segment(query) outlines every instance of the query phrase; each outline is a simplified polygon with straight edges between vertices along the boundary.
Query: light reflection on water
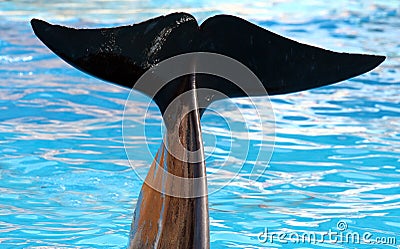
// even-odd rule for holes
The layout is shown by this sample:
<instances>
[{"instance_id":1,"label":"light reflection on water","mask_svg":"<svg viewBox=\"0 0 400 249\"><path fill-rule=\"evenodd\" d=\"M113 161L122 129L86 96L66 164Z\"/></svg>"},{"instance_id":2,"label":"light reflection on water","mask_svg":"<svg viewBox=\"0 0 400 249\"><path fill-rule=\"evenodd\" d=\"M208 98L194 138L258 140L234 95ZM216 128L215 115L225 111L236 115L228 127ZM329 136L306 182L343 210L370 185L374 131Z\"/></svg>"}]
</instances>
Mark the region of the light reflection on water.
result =
<instances>
[{"instance_id":1,"label":"light reflection on water","mask_svg":"<svg viewBox=\"0 0 400 249\"><path fill-rule=\"evenodd\" d=\"M41 17L56 22L78 27L93 27L132 23L176 9L191 12L200 20L217 13L238 14L280 34L319 46L342 51L385 54L389 58L373 72L336 85L290 95L271 97L276 123L275 151L265 173L257 182L248 181L247 163L239 176L220 191L210 196L211 234L212 248L317 248L321 247L360 248L371 248L371 245L328 244L260 244L256 236L266 227L274 231L327 231L335 228L338 221L344 219L352 231L371 232L375 236L395 236L400 244L400 129L399 84L400 48L397 32L400 25L399 5L397 1L335 1L327 5L320 1L276 1L237 1L233 4L225 1L166 1L122 1L117 4L111 1L94 1L84 4L77 1L47 3L22 1L0 2L0 248L37 248L41 246L71 248L125 248L133 209L142 183L128 165L121 134L121 120L128 91L89 77L68 66L55 56L34 37L27 22L30 17ZM232 154L231 167L218 168L228 153L227 146L231 141L225 127L213 113L209 112L203 118L203 130L207 139L216 136L217 146L214 155L207 160L210 188L222 186L231 178L241 161ZM158 111L152 109L146 135L152 150L157 149L160 138ZM133 165L145 174L150 159L139 153ZM127 144L141 151L145 137L136 133ZM138 94L135 106L139 112L145 108L143 97ZM132 125L144 126L141 116L132 116ZM236 132L234 140L239 147L245 134ZM224 113L224 104L217 107ZM237 100L245 108L245 101ZM258 104L264 105L261 97ZM257 133L257 126L252 127Z\"/></svg>"}]
</instances>

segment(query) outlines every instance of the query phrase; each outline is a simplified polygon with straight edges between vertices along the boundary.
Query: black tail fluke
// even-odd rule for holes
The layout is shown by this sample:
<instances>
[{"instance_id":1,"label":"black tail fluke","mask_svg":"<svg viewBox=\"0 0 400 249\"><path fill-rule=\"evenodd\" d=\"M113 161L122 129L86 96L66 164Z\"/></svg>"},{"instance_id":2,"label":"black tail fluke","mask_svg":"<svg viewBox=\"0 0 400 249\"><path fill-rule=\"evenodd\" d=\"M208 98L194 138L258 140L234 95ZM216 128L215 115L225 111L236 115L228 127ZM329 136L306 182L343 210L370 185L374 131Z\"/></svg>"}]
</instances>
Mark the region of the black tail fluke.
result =
<instances>
[{"instance_id":1,"label":"black tail fluke","mask_svg":"<svg viewBox=\"0 0 400 249\"><path fill-rule=\"evenodd\" d=\"M192 46L190 42L193 38L192 32L198 28L196 20L190 14L179 13L166 16L162 16L134 25L111 28L91 29L76 29L50 24L44 21L33 19L31 23L33 30L40 40L56 54L73 66L91 75L107 81L131 88L140 76L148 69L155 64L163 60L173 56L189 52Z\"/></svg>"},{"instance_id":2,"label":"black tail fluke","mask_svg":"<svg viewBox=\"0 0 400 249\"><path fill-rule=\"evenodd\" d=\"M360 75L373 69L385 60L384 56L367 55L359 54L339 53L303 44L278 35L237 17L225 15L218 15L208 19L201 25L202 37L201 50L225 55L237 60L245 65L257 75L270 95L296 92L327 85ZM245 95L233 86L228 90L227 86L214 84L205 86L223 92L228 96L232 97ZM249 95L258 95L256 91Z\"/></svg>"},{"instance_id":3,"label":"black tail fluke","mask_svg":"<svg viewBox=\"0 0 400 249\"><path fill-rule=\"evenodd\" d=\"M225 15L220 15L209 18L199 28L196 21L191 15L183 13L176 13L149 20L135 25L100 29L76 29L53 25L35 19L31 22L35 33L51 50L70 64L79 69L98 78L132 88L139 78L145 71L161 61L176 55L192 52L212 52L228 56L240 62L246 66L260 79L269 95L290 93L323 86L338 82L370 71L384 61L385 56L341 53L334 52L303 44L278 35L237 17ZM262 94L256 90L244 93L240 88L221 78L202 75L196 83L197 88L209 88L220 92L229 97L256 96ZM157 104L167 107L168 103L159 103L169 101L174 98L161 98ZM170 89L164 93L171 94L173 89Z\"/></svg>"}]
</instances>

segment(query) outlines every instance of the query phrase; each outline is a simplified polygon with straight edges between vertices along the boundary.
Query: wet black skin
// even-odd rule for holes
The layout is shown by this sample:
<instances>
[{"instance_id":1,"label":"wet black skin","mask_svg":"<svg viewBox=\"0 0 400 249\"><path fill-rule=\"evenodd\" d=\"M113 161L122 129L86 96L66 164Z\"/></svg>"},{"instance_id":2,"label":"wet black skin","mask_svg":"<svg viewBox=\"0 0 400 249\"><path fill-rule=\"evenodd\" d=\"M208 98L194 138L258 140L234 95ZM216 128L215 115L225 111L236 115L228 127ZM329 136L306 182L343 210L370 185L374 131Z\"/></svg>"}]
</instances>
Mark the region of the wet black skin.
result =
<instances>
[{"instance_id":1,"label":"wet black skin","mask_svg":"<svg viewBox=\"0 0 400 249\"><path fill-rule=\"evenodd\" d=\"M244 64L259 78L269 95L292 93L336 83L372 70L385 60L384 56L342 53L330 51L296 42L273 33L235 16L219 15L209 18L199 26L194 17L185 13L175 13L165 16L161 16L135 25L100 29L75 29L54 25L35 19L31 23L34 31L41 41L60 57L73 66L93 76L131 89L142 74L154 65L173 56L191 52L212 52L228 56ZM166 195L155 190L144 182L142 188L131 229L129 248L209 248L209 221L207 196L192 198L181 198ZM195 110L184 116L184 109L198 100L194 97L187 100L177 111L178 120L164 120L167 126L166 141L162 144L145 181L159 183L162 168L175 175L191 178L205 177L200 186L207 192L206 170L204 160L204 153L199 163L187 163L176 158L165 150L165 143L177 136L184 147L190 150L202 150L202 139L200 125L200 118L203 110ZM232 83L217 77L206 75L190 75L170 82L155 95L154 99L163 114L170 103L180 94L190 90L205 88L216 90L229 97L257 96L263 94L255 90L245 93ZM164 187L172 187L173 182L166 182ZM179 186L184 190L191 186ZM144 93L151 94L142 89Z\"/></svg>"}]
</instances>

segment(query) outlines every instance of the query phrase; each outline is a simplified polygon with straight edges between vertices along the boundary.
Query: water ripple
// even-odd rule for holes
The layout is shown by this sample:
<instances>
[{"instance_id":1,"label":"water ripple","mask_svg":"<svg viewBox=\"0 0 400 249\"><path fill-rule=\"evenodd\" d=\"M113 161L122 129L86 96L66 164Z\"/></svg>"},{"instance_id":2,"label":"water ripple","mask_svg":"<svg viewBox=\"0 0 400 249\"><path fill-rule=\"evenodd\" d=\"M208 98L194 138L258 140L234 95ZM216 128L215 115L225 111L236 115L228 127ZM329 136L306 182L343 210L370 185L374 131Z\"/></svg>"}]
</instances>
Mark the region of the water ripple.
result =
<instances>
[{"instance_id":1,"label":"water ripple","mask_svg":"<svg viewBox=\"0 0 400 249\"><path fill-rule=\"evenodd\" d=\"M397 1L334 1L327 5L320 1L294 1L290 0L218 2L212 1L122 1L118 3L102 0L83 3L75 0L67 2L55 1L46 4L29 1L0 1L0 248L125 248L134 206L142 183L128 165L121 134L121 120L128 91L92 78L70 67L55 56L35 38L28 24L28 18L37 17L77 27L97 27L131 23L174 11L186 11L192 13L201 21L207 17L221 12L239 15L275 32L309 44L341 51L385 54L389 59L374 71L339 84L290 95L270 97L275 114L275 151L270 162L260 161L267 169L257 181L249 180L252 162L244 163L237 155L229 155L231 144L240 147L247 135L237 128L231 138L226 126L216 113L206 112L202 123L207 152L215 151L207 160L210 189L225 185L240 169L240 174L224 188L210 196L211 246L215 248L316 248L324 247L355 248L349 244L297 244L260 243L257 237L266 227L275 232L324 232L337 229L336 224L342 220L346 221L351 231L372 233L376 236L395 236L400 242L400 106L400 47L397 33L400 26L399 7ZM159 111L151 107L145 136L132 132L127 145L138 150L137 160L133 163L139 172L146 173L151 160L144 155L146 137L154 154L161 139ZM245 101L239 99L234 102L243 108L243 113L249 117L252 143L259 144L260 129ZM129 116L129 123L134 128L143 127L144 122L140 115L146 108L142 96L138 95L134 104L138 115ZM222 102L214 107L239 126L243 125L238 117L229 115L230 109ZM262 97L256 102L262 108L269 108ZM229 154L228 166L219 167ZM368 244L359 244L356 248L372 248Z\"/></svg>"}]
</instances>

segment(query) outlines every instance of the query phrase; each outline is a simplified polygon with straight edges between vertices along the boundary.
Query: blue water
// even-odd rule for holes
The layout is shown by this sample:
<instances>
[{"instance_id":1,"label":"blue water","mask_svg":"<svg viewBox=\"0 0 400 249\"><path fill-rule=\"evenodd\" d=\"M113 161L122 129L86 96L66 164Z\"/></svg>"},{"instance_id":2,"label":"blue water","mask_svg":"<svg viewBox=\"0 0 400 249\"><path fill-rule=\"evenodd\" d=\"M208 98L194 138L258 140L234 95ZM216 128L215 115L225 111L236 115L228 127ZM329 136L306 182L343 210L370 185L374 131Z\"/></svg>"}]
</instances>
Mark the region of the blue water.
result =
<instances>
[{"instance_id":1,"label":"blue water","mask_svg":"<svg viewBox=\"0 0 400 249\"><path fill-rule=\"evenodd\" d=\"M110 1L73 1L60 2L2 1L0 5L0 248L126 248L133 211L142 182L134 170L130 167L124 148L121 125L125 102L130 91L90 77L69 66L53 54L34 37L28 22L33 17L43 18L56 23L78 27L99 27L135 23L151 17L179 10L189 12L200 20L217 13L228 13L241 16L277 33L310 44L334 50L387 55L387 59L380 67L371 72L335 85L289 95L270 97L275 115L275 150L265 172L257 181L249 180L246 173L241 173L231 181L231 172L241 164L233 159L231 167L222 168L220 178L212 174L218 168L218 162L228 154L225 141L241 146L240 132L233 133L233 138L225 138L227 131L217 115L211 112L205 114L202 125L206 145L216 141L216 150L207 160L210 189L228 184L209 196L211 240L211 248L400 248L400 44L399 40L400 14L399 1L347 1L341 0L331 1L329 5L316 0L298 1L291 0L257 1L172 1L124 1L116 4ZM393 243L377 244L325 241L321 243L297 243L293 234L339 232L371 233L370 240L380 238ZM147 148L145 139L152 138L151 150L156 150L161 139L159 130L146 127L147 137L139 136L129 144L137 149L137 161L132 163L138 171L145 172L151 160L141 156ZM266 229L271 233L292 234L291 241L279 241L276 236L264 243L258 236ZM148 124L157 123L161 118L154 109ZM215 108L222 113L229 113L227 105L221 104ZM244 111L247 107L245 100L237 100ZM138 95L138 108L143 110L142 97ZM136 125L143 128L143 124L137 120ZM257 138L252 137L252 143L258 143ZM264 99L258 99L261 107Z\"/></svg>"}]
</instances>

